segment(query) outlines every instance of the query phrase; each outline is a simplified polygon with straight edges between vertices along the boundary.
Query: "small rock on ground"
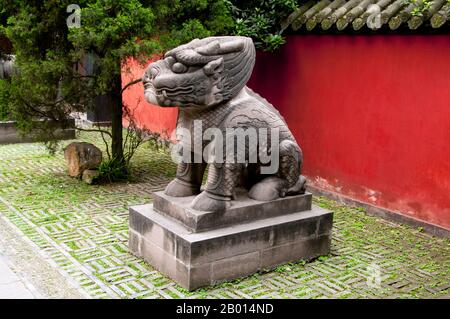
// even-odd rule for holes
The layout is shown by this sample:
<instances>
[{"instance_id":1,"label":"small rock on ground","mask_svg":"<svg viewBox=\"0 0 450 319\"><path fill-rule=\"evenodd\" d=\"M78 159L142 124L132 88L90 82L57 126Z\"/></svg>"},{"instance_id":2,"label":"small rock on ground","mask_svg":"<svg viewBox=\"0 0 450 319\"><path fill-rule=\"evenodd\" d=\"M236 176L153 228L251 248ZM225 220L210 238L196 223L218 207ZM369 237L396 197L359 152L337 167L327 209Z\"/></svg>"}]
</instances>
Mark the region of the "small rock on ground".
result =
<instances>
[{"instance_id":1,"label":"small rock on ground","mask_svg":"<svg viewBox=\"0 0 450 319\"><path fill-rule=\"evenodd\" d=\"M90 143L80 142L74 142L67 146L64 152L64 156L66 160L68 167L69 175L72 177L81 177L85 170L95 169L99 166L102 161L102 154L101 150L94 145Z\"/></svg>"}]
</instances>

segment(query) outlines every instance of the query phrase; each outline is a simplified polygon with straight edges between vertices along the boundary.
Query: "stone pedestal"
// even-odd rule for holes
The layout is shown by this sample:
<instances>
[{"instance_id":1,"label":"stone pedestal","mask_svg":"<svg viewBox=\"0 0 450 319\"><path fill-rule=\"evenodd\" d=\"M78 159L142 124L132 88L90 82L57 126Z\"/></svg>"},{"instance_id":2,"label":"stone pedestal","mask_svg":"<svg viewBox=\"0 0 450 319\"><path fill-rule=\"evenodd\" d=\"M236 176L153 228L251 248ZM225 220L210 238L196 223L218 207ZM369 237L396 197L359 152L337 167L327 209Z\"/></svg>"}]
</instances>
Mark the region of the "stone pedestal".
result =
<instances>
[{"instance_id":1,"label":"stone pedestal","mask_svg":"<svg viewBox=\"0 0 450 319\"><path fill-rule=\"evenodd\" d=\"M311 193L288 197L269 202L260 202L248 198L245 193L240 193L230 209L221 213L212 213L193 210L189 206L194 197L177 198L168 196L161 192L157 192L153 204L130 207L130 231L129 244L131 252L144 260L188 290L246 276L261 270L270 269L284 263L311 259L329 253L333 218L333 213L311 204L312 197Z\"/></svg>"}]
</instances>

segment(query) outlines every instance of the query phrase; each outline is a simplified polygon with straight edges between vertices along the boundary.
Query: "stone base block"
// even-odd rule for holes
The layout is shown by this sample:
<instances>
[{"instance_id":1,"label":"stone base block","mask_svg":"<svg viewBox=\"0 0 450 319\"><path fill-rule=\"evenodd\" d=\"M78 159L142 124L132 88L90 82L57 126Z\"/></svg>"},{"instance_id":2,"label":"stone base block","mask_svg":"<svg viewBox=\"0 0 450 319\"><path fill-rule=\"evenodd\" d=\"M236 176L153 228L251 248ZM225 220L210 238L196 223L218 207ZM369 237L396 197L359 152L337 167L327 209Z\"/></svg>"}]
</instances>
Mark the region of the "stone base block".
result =
<instances>
[{"instance_id":1,"label":"stone base block","mask_svg":"<svg viewBox=\"0 0 450 319\"><path fill-rule=\"evenodd\" d=\"M204 231L266 218L272 217L310 210L312 206L312 193L306 193L301 195L291 196L267 202L258 201L248 197L246 190L238 189L235 200L230 208L222 212L209 212L194 210L190 206L196 196L184 197L172 197L167 195L163 192L158 192L154 193L154 210L162 214L170 217L178 221L194 232Z\"/></svg>"},{"instance_id":2,"label":"stone base block","mask_svg":"<svg viewBox=\"0 0 450 319\"><path fill-rule=\"evenodd\" d=\"M160 212L154 208L153 204L130 207L130 222L129 247L132 252L174 280L186 289L191 290L204 286L211 285L249 275L261 270L267 270L284 263L311 259L329 253L330 249L333 213L313 205L309 210L281 215L276 215L265 218L198 232L195 232L178 220Z\"/></svg>"}]
</instances>

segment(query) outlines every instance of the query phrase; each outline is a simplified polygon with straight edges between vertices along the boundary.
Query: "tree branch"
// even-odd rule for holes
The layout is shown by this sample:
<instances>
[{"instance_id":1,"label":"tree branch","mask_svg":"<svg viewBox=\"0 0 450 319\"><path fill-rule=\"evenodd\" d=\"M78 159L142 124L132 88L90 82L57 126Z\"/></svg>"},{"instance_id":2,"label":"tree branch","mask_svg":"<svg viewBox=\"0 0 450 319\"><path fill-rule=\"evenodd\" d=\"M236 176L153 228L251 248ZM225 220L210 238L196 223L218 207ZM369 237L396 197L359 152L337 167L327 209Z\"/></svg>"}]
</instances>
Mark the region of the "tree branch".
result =
<instances>
[{"instance_id":1,"label":"tree branch","mask_svg":"<svg viewBox=\"0 0 450 319\"><path fill-rule=\"evenodd\" d=\"M122 90L121 89L121 94L123 94L123 92L131 86L136 84L143 81L142 80L141 78L135 80L131 82L130 82L124 86Z\"/></svg>"}]
</instances>

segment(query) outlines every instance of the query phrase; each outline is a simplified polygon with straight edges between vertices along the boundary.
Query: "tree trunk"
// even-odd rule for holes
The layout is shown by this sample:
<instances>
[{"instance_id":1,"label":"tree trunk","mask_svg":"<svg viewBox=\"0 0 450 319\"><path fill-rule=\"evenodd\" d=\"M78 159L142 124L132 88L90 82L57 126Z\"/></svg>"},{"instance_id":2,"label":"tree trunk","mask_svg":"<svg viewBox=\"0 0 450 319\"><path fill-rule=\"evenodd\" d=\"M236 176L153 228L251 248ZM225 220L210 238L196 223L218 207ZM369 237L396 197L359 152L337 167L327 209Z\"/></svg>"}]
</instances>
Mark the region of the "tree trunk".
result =
<instances>
[{"instance_id":1,"label":"tree trunk","mask_svg":"<svg viewBox=\"0 0 450 319\"><path fill-rule=\"evenodd\" d=\"M117 163L121 164L125 163L123 148L123 129L122 120L123 116L122 93L121 95L122 85L121 77L120 73L114 76L113 84L109 93L111 95L113 103L112 102L111 118L112 140L111 149L113 158Z\"/></svg>"}]
</instances>

